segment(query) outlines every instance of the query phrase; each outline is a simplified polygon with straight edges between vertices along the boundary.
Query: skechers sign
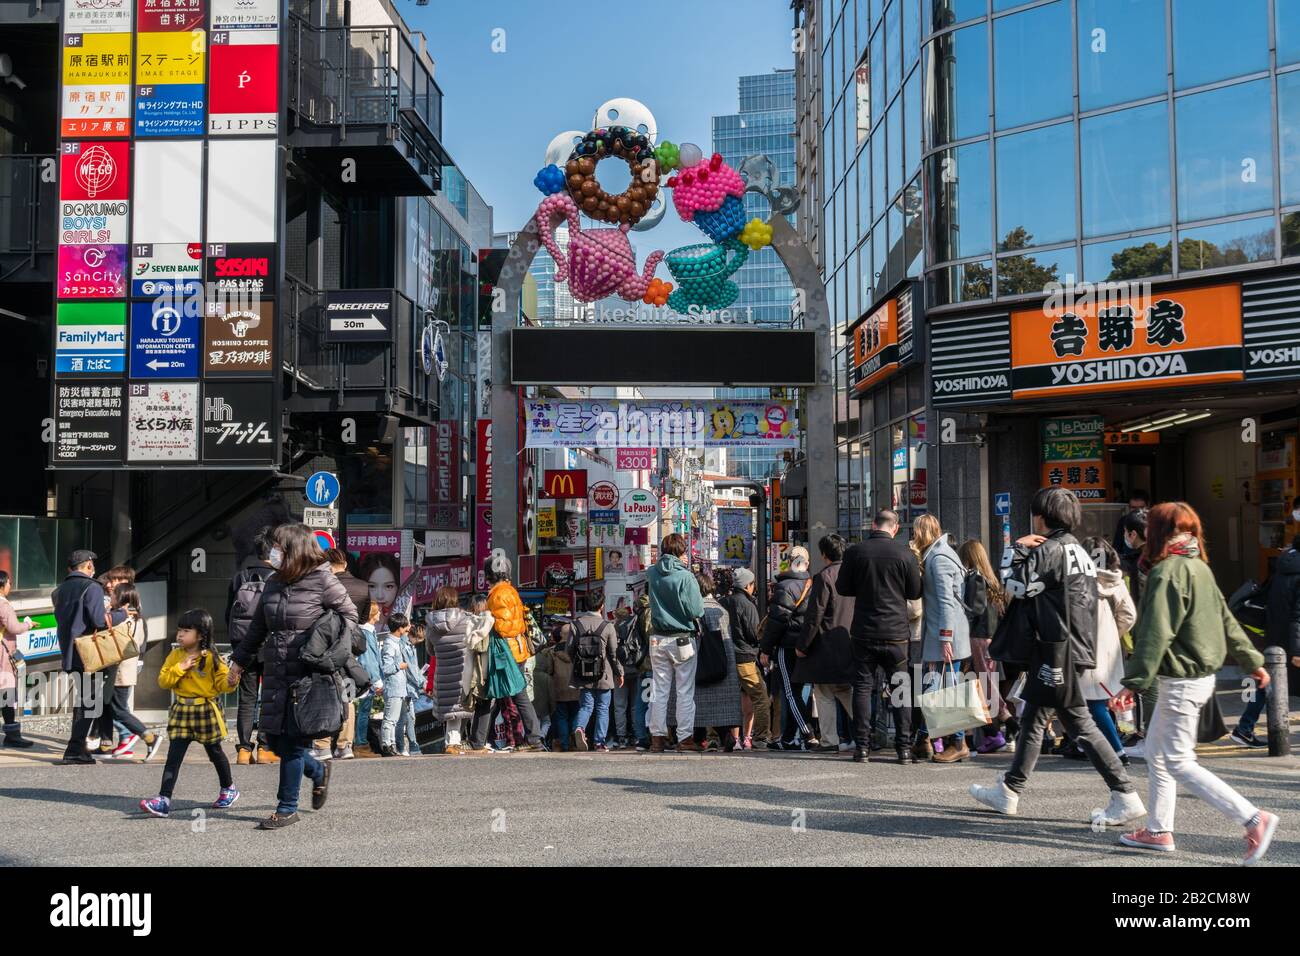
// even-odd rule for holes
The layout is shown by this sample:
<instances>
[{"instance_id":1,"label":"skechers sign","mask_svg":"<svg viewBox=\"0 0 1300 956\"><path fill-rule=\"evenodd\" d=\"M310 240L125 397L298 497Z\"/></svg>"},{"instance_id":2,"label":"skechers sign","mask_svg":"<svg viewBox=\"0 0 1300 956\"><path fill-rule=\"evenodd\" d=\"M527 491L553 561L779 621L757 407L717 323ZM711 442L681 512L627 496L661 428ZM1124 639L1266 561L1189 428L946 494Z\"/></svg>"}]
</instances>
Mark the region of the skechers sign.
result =
<instances>
[{"instance_id":1,"label":"skechers sign","mask_svg":"<svg viewBox=\"0 0 1300 956\"><path fill-rule=\"evenodd\" d=\"M392 289L371 290L338 290L324 292L323 319L326 342L389 342L392 336L394 305Z\"/></svg>"}]
</instances>

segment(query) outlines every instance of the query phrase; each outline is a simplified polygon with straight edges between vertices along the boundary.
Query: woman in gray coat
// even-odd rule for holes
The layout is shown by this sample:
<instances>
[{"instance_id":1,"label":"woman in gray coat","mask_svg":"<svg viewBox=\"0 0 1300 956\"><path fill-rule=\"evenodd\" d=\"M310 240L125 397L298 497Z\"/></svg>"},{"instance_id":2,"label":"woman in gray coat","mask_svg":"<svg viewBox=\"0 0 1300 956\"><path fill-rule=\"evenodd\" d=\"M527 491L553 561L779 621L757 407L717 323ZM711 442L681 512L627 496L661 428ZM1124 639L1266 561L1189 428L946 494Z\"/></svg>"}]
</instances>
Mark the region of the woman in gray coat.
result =
<instances>
[{"instance_id":1,"label":"woman in gray coat","mask_svg":"<svg viewBox=\"0 0 1300 956\"><path fill-rule=\"evenodd\" d=\"M714 728L727 751L735 749L740 740L739 731L742 718L741 709L741 693L728 612L716 599L714 592L715 586L711 575L695 574L703 600L703 619L706 623L713 622L721 631L726 663L724 680L706 685L697 684L694 691L695 711L695 738L698 743L706 744L708 727ZM671 689L667 713L675 713L675 689Z\"/></svg>"},{"instance_id":2,"label":"woman in gray coat","mask_svg":"<svg viewBox=\"0 0 1300 956\"><path fill-rule=\"evenodd\" d=\"M455 755L470 752L462 743L462 720L473 718L473 712L468 705L473 673L475 652L471 649L475 634L490 628L489 616L472 614L460 609L458 592L453 587L445 586L437 589L425 624L434 660L433 694L437 719L446 726L445 753Z\"/></svg>"},{"instance_id":3,"label":"woman in gray coat","mask_svg":"<svg viewBox=\"0 0 1300 956\"><path fill-rule=\"evenodd\" d=\"M922 656L927 673L922 690L935 688L961 679L962 664L971 656L969 624L962 599L966 571L957 552L950 546L937 518L925 513L913 523L913 537L923 564L923 599ZM927 755L936 763L958 763L970 754L963 731L957 731L945 747L936 745ZM919 740L917 746L928 749L927 743Z\"/></svg>"}]
</instances>

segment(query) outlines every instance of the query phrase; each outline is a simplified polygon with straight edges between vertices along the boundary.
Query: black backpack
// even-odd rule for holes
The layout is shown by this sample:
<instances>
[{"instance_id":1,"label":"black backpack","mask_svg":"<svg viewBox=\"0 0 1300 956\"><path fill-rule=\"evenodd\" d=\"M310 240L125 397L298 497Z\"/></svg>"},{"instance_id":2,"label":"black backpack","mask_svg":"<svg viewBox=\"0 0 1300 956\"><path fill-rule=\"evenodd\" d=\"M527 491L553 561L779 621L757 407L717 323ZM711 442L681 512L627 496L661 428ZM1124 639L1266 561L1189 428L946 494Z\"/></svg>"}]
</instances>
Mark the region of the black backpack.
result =
<instances>
[{"instance_id":1,"label":"black backpack","mask_svg":"<svg viewBox=\"0 0 1300 956\"><path fill-rule=\"evenodd\" d=\"M1248 628L1261 632L1265 631L1266 627L1268 598L1274 578L1270 576L1262 584L1253 580L1247 582L1228 598L1227 606L1239 623Z\"/></svg>"},{"instance_id":2,"label":"black backpack","mask_svg":"<svg viewBox=\"0 0 1300 956\"><path fill-rule=\"evenodd\" d=\"M627 668L634 669L639 667L645 655L646 644L642 637L639 616L634 614L621 620L617 626L618 644L616 651L616 657L620 664Z\"/></svg>"},{"instance_id":3,"label":"black backpack","mask_svg":"<svg viewBox=\"0 0 1300 956\"><path fill-rule=\"evenodd\" d=\"M233 649L238 647L246 636L254 616L259 609L267 578L253 574L241 584L232 603L227 628L228 641Z\"/></svg>"},{"instance_id":4,"label":"black backpack","mask_svg":"<svg viewBox=\"0 0 1300 956\"><path fill-rule=\"evenodd\" d=\"M727 660L721 625L723 609L706 607L702 616L697 622L698 645L696 675L695 682L696 686L706 686L723 681L727 674Z\"/></svg>"},{"instance_id":5,"label":"black backpack","mask_svg":"<svg viewBox=\"0 0 1300 956\"><path fill-rule=\"evenodd\" d=\"M575 619L573 625L573 678L585 682L598 682L603 675L605 666L601 636L604 622L594 631L583 630L580 619Z\"/></svg>"}]
</instances>

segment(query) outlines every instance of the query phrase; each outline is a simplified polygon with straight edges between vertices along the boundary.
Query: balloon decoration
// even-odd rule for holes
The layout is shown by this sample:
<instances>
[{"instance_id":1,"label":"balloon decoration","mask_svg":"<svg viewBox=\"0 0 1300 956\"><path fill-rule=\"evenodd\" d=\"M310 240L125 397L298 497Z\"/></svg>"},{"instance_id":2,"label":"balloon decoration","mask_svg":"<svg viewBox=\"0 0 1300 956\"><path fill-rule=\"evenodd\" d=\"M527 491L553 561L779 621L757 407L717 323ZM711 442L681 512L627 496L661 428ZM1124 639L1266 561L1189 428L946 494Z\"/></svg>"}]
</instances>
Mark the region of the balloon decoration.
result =
<instances>
[{"instance_id":1,"label":"balloon decoration","mask_svg":"<svg viewBox=\"0 0 1300 956\"><path fill-rule=\"evenodd\" d=\"M564 172L556 165L552 164L546 166L540 170L534 180L534 186L545 195L550 195L566 190L566 178Z\"/></svg>"},{"instance_id":2,"label":"balloon decoration","mask_svg":"<svg viewBox=\"0 0 1300 956\"><path fill-rule=\"evenodd\" d=\"M798 204L797 191L779 184L776 166L767 156L747 156L737 172L717 152L706 158L699 145L659 139L654 115L637 100L619 98L606 101L596 111L590 131L568 130L552 138L533 184L544 196L535 213L538 233L556 265L555 282L568 283L575 300L590 302L611 295L681 312L724 310L736 300L740 290L730 278L747 260L750 253L773 244L773 225L756 217L745 223L744 193L751 190L767 197L775 215L791 212ZM663 175L680 219L697 225L712 242L684 246L669 253L651 252L639 273L627 232L653 229L667 209L666 195L659 192ZM597 164L608 157L627 162L632 178L625 192L610 196L596 180ZM567 252L555 241L554 228L563 217L570 233ZM660 260L664 259L677 284L658 279L653 275ZM616 227L581 230L581 214Z\"/></svg>"},{"instance_id":3,"label":"balloon decoration","mask_svg":"<svg viewBox=\"0 0 1300 956\"><path fill-rule=\"evenodd\" d=\"M575 148L565 167L569 194L582 211L592 218L608 223L634 225L648 210L658 191L658 170L656 160L646 135L622 126L591 130ZM612 197L602 189L595 176L597 162L608 157L622 158L628 164L632 179L627 191Z\"/></svg>"}]
</instances>

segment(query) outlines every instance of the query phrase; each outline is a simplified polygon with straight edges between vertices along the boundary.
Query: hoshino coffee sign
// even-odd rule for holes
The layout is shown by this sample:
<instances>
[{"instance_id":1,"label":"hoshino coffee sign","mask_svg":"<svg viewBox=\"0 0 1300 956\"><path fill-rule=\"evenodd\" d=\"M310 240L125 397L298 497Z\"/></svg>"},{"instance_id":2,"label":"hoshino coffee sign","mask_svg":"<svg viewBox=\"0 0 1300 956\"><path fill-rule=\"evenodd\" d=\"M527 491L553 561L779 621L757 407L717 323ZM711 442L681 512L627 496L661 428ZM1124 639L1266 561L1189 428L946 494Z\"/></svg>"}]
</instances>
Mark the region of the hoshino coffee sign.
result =
<instances>
[{"instance_id":1,"label":"hoshino coffee sign","mask_svg":"<svg viewBox=\"0 0 1300 956\"><path fill-rule=\"evenodd\" d=\"M374 290L340 290L325 293L322 314L326 342L386 342L391 340L394 314L393 289Z\"/></svg>"}]
</instances>

